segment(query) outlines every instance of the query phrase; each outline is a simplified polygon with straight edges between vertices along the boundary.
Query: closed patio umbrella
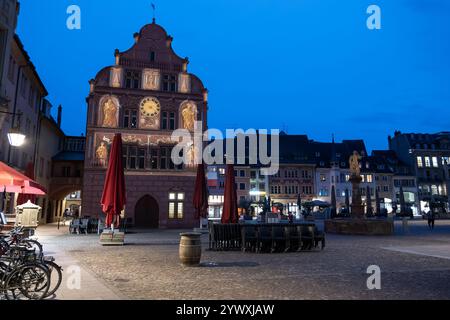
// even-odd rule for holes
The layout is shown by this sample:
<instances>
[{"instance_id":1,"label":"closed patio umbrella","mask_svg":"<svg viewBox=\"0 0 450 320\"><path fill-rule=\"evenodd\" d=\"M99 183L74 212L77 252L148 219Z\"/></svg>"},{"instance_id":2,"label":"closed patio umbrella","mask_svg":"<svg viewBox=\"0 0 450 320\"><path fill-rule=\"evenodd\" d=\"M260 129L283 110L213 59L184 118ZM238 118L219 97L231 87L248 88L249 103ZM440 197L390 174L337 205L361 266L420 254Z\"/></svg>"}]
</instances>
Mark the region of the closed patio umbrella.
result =
<instances>
[{"instance_id":1,"label":"closed patio umbrella","mask_svg":"<svg viewBox=\"0 0 450 320\"><path fill-rule=\"evenodd\" d=\"M400 186L399 196L400 208L400 215L405 215L406 213L406 206L404 194L403 190L403 186Z\"/></svg>"},{"instance_id":2,"label":"closed patio umbrella","mask_svg":"<svg viewBox=\"0 0 450 320\"><path fill-rule=\"evenodd\" d=\"M124 171L122 160L122 141L121 134L116 134L114 137L111 149L105 180L103 192L101 200L102 210L106 215L106 226L112 226L119 227L119 219L121 212L124 208L126 203L126 195Z\"/></svg>"},{"instance_id":3,"label":"closed patio umbrella","mask_svg":"<svg viewBox=\"0 0 450 320\"><path fill-rule=\"evenodd\" d=\"M335 218L337 214L336 192L334 184L332 187L331 196L331 218Z\"/></svg>"},{"instance_id":4,"label":"closed patio umbrella","mask_svg":"<svg viewBox=\"0 0 450 320\"><path fill-rule=\"evenodd\" d=\"M193 201L193 205L195 209L197 219L208 218L208 214L207 210L208 206L208 192L205 173L205 167L203 163L200 163L197 168L197 173L195 185Z\"/></svg>"},{"instance_id":5,"label":"closed patio umbrella","mask_svg":"<svg viewBox=\"0 0 450 320\"><path fill-rule=\"evenodd\" d=\"M376 209L377 215L380 215L381 213L381 203L378 190L376 190Z\"/></svg>"},{"instance_id":6,"label":"closed patio umbrella","mask_svg":"<svg viewBox=\"0 0 450 320\"><path fill-rule=\"evenodd\" d=\"M373 215L373 211L371 195L371 191L369 186L367 186L366 191L366 214L369 218L370 217Z\"/></svg>"},{"instance_id":7,"label":"closed patio umbrella","mask_svg":"<svg viewBox=\"0 0 450 320\"><path fill-rule=\"evenodd\" d=\"M237 223L238 221L237 193L236 190L234 171L234 166L231 164L227 164L226 168L226 172L224 196L224 200L222 217L221 222L225 224L228 223Z\"/></svg>"},{"instance_id":8,"label":"closed patio umbrella","mask_svg":"<svg viewBox=\"0 0 450 320\"><path fill-rule=\"evenodd\" d=\"M27 193L21 192L18 197L17 201L17 205L20 205L28 202L29 201L35 204L36 200L36 195ZM30 162L27 165L25 172L25 175L32 180L36 179L35 178L34 171L34 164Z\"/></svg>"},{"instance_id":9,"label":"closed patio umbrella","mask_svg":"<svg viewBox=\"0 0 450 320\"><path fill-rule=\"evenodd\" d=\"M349 192L348 188L346 189L345 190L345 205L348 213L350 213L350 201Z\"/></svg>"},{"instance_id":10,"label":"closed patio umbrella","mask_svg":"<svg viewBox=\"0 0 450 320\"><path fill-rule=\"evenodd\" d=\"M302 204L301 199L301 195L299 192L297 196L297 201L298 213L301 213L301 206Z\"/></svg>"}]
</instances>

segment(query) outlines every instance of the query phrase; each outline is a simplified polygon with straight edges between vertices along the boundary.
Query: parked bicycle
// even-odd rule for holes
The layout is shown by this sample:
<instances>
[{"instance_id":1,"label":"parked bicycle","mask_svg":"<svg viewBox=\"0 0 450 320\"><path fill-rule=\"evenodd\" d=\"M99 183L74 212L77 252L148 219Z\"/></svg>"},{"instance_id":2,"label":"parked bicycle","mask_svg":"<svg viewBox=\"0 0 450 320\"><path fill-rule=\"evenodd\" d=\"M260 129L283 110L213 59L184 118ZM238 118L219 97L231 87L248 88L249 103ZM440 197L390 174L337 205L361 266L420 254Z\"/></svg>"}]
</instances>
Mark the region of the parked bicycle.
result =
<instances>
[{"instance_id":1,"label":"parked bicycle","mask_svg":"<svg viewBox=\"0 0 450 320\"><path fill-rule=\"evenodd\" d=\"M9 300L39 300L47 298L55 294L62 282L62 268L56 264L54 257L47 257L43 255L42 246L37 240L33 240L26 237L22 229L17 228L4 237L0 242L0 297Z\"/></svg>"},{"instance_id":2,"label":"parked bicycle","mask_svg":"<svg viewBox=\"0 0 450 320\"><path fill-rule=\"evenodd\" d=\"M22 227L17 227L12 230L8 234L0 236L0 256L2 253L2 251L6 250L12 245L21 245L27 248L35 250L37 255L41 257L43 253L42 245L36 240L30 238L27 236L31 233L31 229L26 229Z\"/></svg>"}]
</instances>

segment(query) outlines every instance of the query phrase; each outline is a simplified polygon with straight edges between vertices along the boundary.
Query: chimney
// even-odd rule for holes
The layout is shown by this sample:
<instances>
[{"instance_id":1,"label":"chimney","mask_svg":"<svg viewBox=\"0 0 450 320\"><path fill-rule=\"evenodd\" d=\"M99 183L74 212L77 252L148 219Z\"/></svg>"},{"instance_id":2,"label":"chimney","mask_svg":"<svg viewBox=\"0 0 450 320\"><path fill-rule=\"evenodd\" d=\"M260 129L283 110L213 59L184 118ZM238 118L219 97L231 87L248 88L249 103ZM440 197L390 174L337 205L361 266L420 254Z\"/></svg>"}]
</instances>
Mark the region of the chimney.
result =
<instances>
[{"instance_id":1,"label":"chimney","mask_svg":"<svg viewBox=\"0 0 450 320\"><path fill-rule=\"evenodd\" d=\"M138 42L140 38L140 34L136 32L135 34L134 32L133 38L134 36L135 43L139 43Z\"/></svg>"},{"instance_id":2,"label":"chimney","mask_svg":"<svg viewBox=\"0 0 450 320\"><path fill-rule=\"evenodd\" d=\"M114 53L115 59L115 65L119 65L120 63L120 51L117 49L116 48Z\"/></svg>"},{"instance_id":3,"label":"chimney","mask_svg":"<svg viewBox=\"0 0 450 320\"><path fill-rule=\"evenodd\" d=\"M173 39L171 36L167 36L166 41L166 45L169 49L170 48L172 43Z\"/></svg>"},{"instance_id":4,"label":"chimney","mask_svg":"<svg viewBox=\"0 0 450 320\"><path fill-rule=\"evenodd\" d=\"M58 127L61 127L62 113L62 107L60 104L58 107L57 122Z\"/></svg>"},{"instance_id":5,"label":"chimney","mask_svg":"<svg viewBox=\"0 0 450 320\"><path fill-rule=\"evenodd\" d=\"M182 69L183 72L187 72L187 68L189 63L189 59L190 58L186 57L183 62Z\"/></svg>"}]
</instances>

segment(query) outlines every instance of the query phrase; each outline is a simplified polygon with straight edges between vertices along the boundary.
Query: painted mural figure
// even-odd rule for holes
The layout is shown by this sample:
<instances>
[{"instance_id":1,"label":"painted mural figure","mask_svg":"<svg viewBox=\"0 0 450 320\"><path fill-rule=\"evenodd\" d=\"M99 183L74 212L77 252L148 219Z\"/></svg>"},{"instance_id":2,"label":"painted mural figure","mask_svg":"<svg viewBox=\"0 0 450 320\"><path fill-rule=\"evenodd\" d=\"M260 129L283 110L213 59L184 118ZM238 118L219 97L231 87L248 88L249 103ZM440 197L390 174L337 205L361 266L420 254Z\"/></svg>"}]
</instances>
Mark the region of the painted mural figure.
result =
<instances>
[{"instance_id":1,"label":"painted mural figure","mask_svg":"<svg viewBox=\"0 0 450 320\"><path fill-rule=\"evenodd\" d=\"M188 75L183 74L181 75L180 76L180 92L187 93L189 92L189 80L190 80Z\"/></svg>"},{"instance_id":2,"label":"painted mural figure","mask_svg":"<svg viewBox=\"0 0 450 320\"><path fill-rule=\"evenodd\" d=\"M189 149L187 153L186 165L189 167L193 167L196 163L196 159L198 161L196 158L198 151L198 147L193 144L192 144Z\"/></svg>"},{"instance_id":3,"label":"painted mural figure","mask_svg":"<svg viewBox=\"0 0 450 320\"><path fill-rule=\"evenodd\" d=\"M106 166L108 155L108 151L105 142L102 141L98 147L96 151L96 157L100 166Z\"/></svg>"},{"instance_id":4,"label":"painted mural figure","mask_svg":"<svg viewBox=\"0 0 450 320\"><path fill-rule=\"evenodd\" d=\"M195 115L195 109L194 111L195 106L190 103L186 105L187 106L183 109L182 114L183 124L183 128L188 130L190 131L194 131Z\"/></svg>"},{"instance_id":5,"label":"painted mural figure","mask_svg":"<svg viewBox=\"0 0 450 320\"><path fill-rule=\"evenodd\" d=\"M103 121L103 126L106 127L116 127L117 117L117 107L114 102L111 98L108 98L105 102L103 106L103 116L104 114Z\"/></svg>"}]
</instances>

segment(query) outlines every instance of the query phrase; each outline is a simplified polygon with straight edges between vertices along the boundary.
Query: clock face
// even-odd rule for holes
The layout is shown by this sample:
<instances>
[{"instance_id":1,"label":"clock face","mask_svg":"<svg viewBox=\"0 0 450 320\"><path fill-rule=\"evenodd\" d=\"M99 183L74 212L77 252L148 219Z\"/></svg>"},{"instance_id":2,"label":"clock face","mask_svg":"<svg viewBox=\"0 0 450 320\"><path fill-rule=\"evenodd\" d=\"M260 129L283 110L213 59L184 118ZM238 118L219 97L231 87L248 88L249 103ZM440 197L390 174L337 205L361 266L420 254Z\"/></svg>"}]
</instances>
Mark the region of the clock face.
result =
<instances>
[{"instance_id":1,"label":"clock face","mask_svg":"<svg viewBox=\"0 0 450 320\"><path fill-rule=\"evenodd\" d=\"M140 107L140 112L143 117L149 118L153 118L159 115L160 111L160 105L158 101L154 98L146 98L141 102Z\"/></svg>"}]
</instances>

